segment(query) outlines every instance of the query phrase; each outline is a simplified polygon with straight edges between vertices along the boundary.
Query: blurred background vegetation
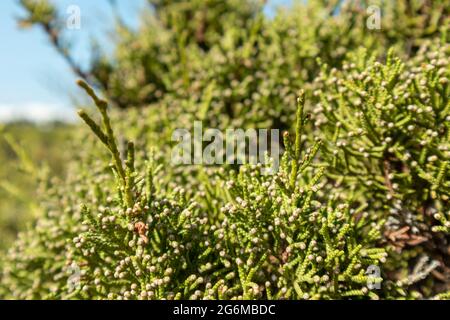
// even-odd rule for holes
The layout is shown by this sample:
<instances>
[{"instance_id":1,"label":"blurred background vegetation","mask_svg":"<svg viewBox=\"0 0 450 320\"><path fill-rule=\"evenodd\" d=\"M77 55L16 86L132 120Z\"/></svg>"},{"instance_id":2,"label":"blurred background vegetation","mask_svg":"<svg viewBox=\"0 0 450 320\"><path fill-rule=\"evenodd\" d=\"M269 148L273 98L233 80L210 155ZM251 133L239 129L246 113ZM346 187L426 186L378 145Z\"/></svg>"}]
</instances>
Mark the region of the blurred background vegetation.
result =
<instances>
[{"instance_id":1,"label":"blurred background vegetation","mask_svg":"<svg viewBox=\"0 0 450 320\"><path fill-rule=\"evenodd\" d=\"M13 0L0 2L0 35L4 44L10 50L0 50L0 87L2 91L0 98L0 248L1 256L17 236L18 231L25 229L25 226L33 223L39 214L37 208L39 189L44 176L58 179L63 177L68 155L75 153L70 148L70 141L74 139L76 112L72 105L80 105L80 101L75 101L77 93L73 88L77 75L71 68L59 50L55 50L45 32L39 28L30 28L22 18L26 15L28 8L34 4L44 4L46 1L30 1ZM103 50L113 43L108 35L119 16L122 23L135 27L137 24L139 11L146 2L142 0L125 1L121 0L113 1L106 0L96 1L81 0L73 1L59 0L53 2L66 18L66 8L75 4L81 8L83 27L70 33L70 38L60 42L70 47L73 60L85 67L89 65L90 56L99 39Z\"/></svg>"},{"instance_id":2,"label":"blurred background vegetation","mask_svg":"<svg viewBox=\"0 0 450 320\"><path fill-rule=\"evenodd\" d=\"M43 125L22 121L17 121L1 126L0 152L0 250L6 248L15 237L18 231L22 229L27 223L32 221L37 213L35 206L36 192L39 187L40 175L48 174L57 177L62 175L64 168L64 157L67 153L65 146L73 126L66 123L56 122Z\"/></svg>"}]
</instances>

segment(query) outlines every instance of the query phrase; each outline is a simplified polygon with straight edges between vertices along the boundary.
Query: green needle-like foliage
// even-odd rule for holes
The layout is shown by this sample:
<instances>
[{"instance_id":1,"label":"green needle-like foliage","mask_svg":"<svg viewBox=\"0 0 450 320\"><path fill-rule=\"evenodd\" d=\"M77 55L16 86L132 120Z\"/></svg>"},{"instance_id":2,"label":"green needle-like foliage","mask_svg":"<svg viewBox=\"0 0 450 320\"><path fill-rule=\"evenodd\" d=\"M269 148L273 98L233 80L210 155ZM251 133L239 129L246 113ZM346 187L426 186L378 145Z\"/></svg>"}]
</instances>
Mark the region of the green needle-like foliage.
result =
<instances>
[{"instance_id":1,"label":"green needle-like foliage","mask_svg":"<svg viewBox=\"0 0 450 320\"><path fill-rule=\"evenodd\" d=\"M380 63L360 52L344 64L342 70L332 69L324 65L317 80L318 88L314 93L317 101L314 118L316 127L323 137L325 144L323 159L326 163L329 181L337 181L345 188L354 189L355 200L367 203L374 209L372 214L388 218L385 233L386 241L390 243L401 256L396 258L402 262L392 263L394 269L412 259L425 250L432 257L446 265L442 268L444 277L448 277L447 263L450 226L450 167L450 130L449 45L437 42L423 47L415 58L405 63L389 52L385 62Z\"/></svg>"},{"instance_id":2,"label":"green needle-like foliage","mask_svg":"<svg viewBox=\"0 0 450 320\"><path fill-rule=\"evenodd\" d=\"M363 54L358 56L359 61L346 63L341 72L335 69L329 70L325 65L318 79L319 89L314 92L317 99L315 123L323 135L327 151L325 158L329 166L330 178L335 179L339 176L353 185L358 184L358 188L367 195L367 191L383 202L404 210L410 209L414 216L421 216L419 220L434 216L443 225L432 227L434 231L449 232L448 215L450 191L450 151L450 105L449 100L450 92L449 81L450 71L448 59L449 49L447 44L428 52L426 46L415 59L405 64L390 52L385 63L374 62L369 58L365 59ZM426 223L430 228L433 223Z\"/></svg>"},{"instance_id":3,"label":"green needle-like foliage","mask_svg":"<svg viewBox=\"0 0 450 320\"><path fill-rule=\"evenodd\" d=\"M97 51L90 70L79 69L66 48L58 9L46 0L22 0L26 12L21 25L40 25L80 79L78 84L92 100L94 109L84 107L78 113L84 124L73 130L63 180L40 174L38 218L19 237L0 261L0 298L35 299L448 299L450 290L450 150L450 78L448 34L449 1L300 1L290 10L280 10L272 17L266 16L259 1L152 1L138 31L129 29L120 21L117 27L117 44L112 56ZM280 129L284 131L279 143L283 151L278 171L271 175L263 174L276 161L268 154L266 163L235 165L176 165L171 162L174 129L192 129L195 121L201 121L204 128ZM368 28L369 5L377 5L382 13L380 30ZM40 170L26 157L26 167L35 173Z\"/></svg>"},{"instance_id":4,"label":"green needle-like foliage","mask_svg":"<svg viewBox=\"0 0 450 320\"><path fill-rule=\"evenodd\" d=\"M91 185L92 191L79 191L79 197L64 198L67 209L63 215L48 215L46 225L23 237L11 255L11 264L7 266L4 282L14 284L12 294L20 298L35 298L196 299L313 298L340 298L350 296L378 298L377 294L368 292L368 276L364 273L369 266L385 262L385 250L372 246L380 236L380 225L372 226L369 236L365 236L368 216L356 221L348 204L337 204L333 197L323 204L314 197L325 169L319 169L309 173L300 149L301 128L305 119L302 112L304 95L299 98L298 115L294 152L285 153L280 171L275 175L262 175L260 165L244 165L238 174L224 175L219 169L207 183L208 197L195 201L187 199L183 188L154 192L154 178L158 170L153 159L140 166L144 171L135 171L133 143L128 145L128 158L124 169L104 101L99 99L85 83L79 83L95 101L102 116L105 129L101 128L84 112L79 113L96 136L112 153L117 190L107 188L104 169L97 174L104 179ZM78 286L70 287L72 270L79 271ZM32 249L32 256L21 255L21 250ZM373 283L382 282L382 277L370 279ZM29 284L33 280L32 289L25 289ZM12 266L20 266L20 272ZM126 172L124 177L120 174L122 170Z\"/></svg>"}]
</instances>

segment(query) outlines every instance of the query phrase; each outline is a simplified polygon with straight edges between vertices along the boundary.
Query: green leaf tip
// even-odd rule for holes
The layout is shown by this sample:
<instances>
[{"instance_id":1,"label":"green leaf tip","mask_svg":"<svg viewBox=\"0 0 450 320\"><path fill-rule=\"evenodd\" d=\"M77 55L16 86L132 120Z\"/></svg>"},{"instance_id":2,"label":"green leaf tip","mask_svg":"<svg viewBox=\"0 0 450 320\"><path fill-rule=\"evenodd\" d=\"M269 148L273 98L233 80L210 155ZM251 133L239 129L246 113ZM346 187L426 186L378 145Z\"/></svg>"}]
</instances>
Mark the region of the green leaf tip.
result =
<instances>
[{"instance_id":1,"label":"green leaf tip","mask_svg":"<svg viewBox=\"0 0 450 320\"><path fill-rule=\"evenodd\" d=\"M101 112L105 111L107 107L107 102L97 96L94 90L88 83L81 79L78 79L76 82L78 86L85 90L86 93L92 98L94 102Z\"/></svg>"}]
</instances>

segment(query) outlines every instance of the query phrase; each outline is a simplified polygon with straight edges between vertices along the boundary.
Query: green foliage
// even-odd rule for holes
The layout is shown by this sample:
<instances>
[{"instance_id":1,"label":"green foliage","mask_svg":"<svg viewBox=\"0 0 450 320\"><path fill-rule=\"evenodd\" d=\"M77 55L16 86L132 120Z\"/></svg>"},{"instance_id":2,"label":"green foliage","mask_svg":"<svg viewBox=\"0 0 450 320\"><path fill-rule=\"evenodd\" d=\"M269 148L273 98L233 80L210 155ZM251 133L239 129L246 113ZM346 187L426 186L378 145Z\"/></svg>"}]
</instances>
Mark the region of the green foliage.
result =
<instances>
[{"instance_id":1,"label":"green foliage","mask_svg":"<svg viewBox=\"0 0 450 320\"><path fill-rule=\"evenodd\" d=\"M385 233L386 240L392 244L398 253L407 246L410 252L397 258L403 263L415 257L417 253L425 251L435 259L448 259L449 223L450 170L448 166L450 158L449 122L450 118L449 89L448 79L450 70L448 61L449 51L448 44L437 42L424 46L414 58L406 63L393 56L392 51L388 53L385 63L377 62L364 52L359 52L340 70L323 65L322 72L316 80L319 88L314 92L317 102L314 108L316 129L322 133L325 144L323 160L329 165L327 170L330 181L338 181L343 187L355 190L355 199L363 203L369 199L380 216L388 217Z\"/></svg>"},{"instance_id":2,"label":"green foliage","mask_svg":"<svg viewBox=\"0 0 450 320\"><path fill-rule=\"evenodd\" d=\"M67 138L70 128L58 124L50 125L46 128L27 123L12 123L0 128L0 235L0 248L7 248L13 241L18 231L23 229L28 222L39 215L38 203L32 199L44 191L41 182L44 175L51 174L56 177L61 176L64 170L62 163L65 156L61 149Z\"/></svg>"},{"instance_id":3,"label":"green foliage","mask_svg":"<svg viewBox=\"0 0 450 320\"><path fill-rule=\"evenodd\" d=\"M444 45L430 51L426 49L413 60L406 64L389 53L385 65L365 58L362 52L358 57L359 63L345 64L342 71L334 69L330 71L324 66L324 72L318 77L319 89L314 93L318 100L315 111L317 115L315 124L324 135L329 156L324 158L332 167L331 174L336 173L361 185L381 198L397 201L400 206L411 206L417 209L427 204L432 210L447 208L450 194L449 174L449 122L450 118L449 99L449 65L448 61L449 47ZM432 202L443 202L440 206Z\"/></svg>"},{"instance_id":4,"label":"green foliage","mask_svg":"<svg viewBox=\"0 0 450 320\"><path fill-rule=\"evenodd\" d=\"M272 18L265 17L259 2L213 1L150 1L154 12L147 13L138 32L118 24L118 39L114 56L98 54L91 69L83 71L75 65L61 42L56 10L45 1L22 1L29 13L25 21L42 26L82 79L78 83L94 101L96 112L82 109L78 113L91 132L83 129L73 131L74 148L63 182L44 177L45 192L40 192L40 217L31 229L21 233L3 261L0 294L6 298L41 299L396 299L449 298L449 169L449 95L448 1L382 1L378 7L384 12L380 31L367 29L368 1L310 1L299 3L291 11L280 11ZM285 130L281 143L284 151L277 174L263 175L264 164L233 166L176 166L170 162L172 130L179 128L191 129L196 119L206 127L227 128L275 128ZM101 100L88 83L93 84L106 98ZM37 2L47 10L36 9Z\"/></svg>"},{"instance_id":5,"label":"green foliage","mask_svg":"<svg viewBox=\"0 0 450 320\"><path fill-rule=\"evenodd\" d=\"M324 204L314 199L323 173L323 168L306 175L310 156L300 157L300 144L303 102L299 101L295 148L284 156L281 169L277 175L261 175L261 165L242 167L239 174L214 170L201 182L209 196L188 200L182 187L166 191L163 185L155 184L155 174L160 170L153 159L136 164L132 142L128 144L126 162L122 161L106 110L106 103L98 98L84 82L79 83L93 97L102 116L103 129L83 111L78 112L97 137L110 151L114 164L99 171L94 183L87 183L89 190L79 190L76 196L67 196L60 188L61 197L55 206L66 208L64 215L48 213L34 236L23 234L15 250L10 253L11 261L7 264L3 282L11 285L15 298L170 298L174 299L223 298L251 299L258 298L340 298L350 296L379 297L367 289L366 267L386 261L384 249L374 247L375 242L380 236L381 225L373 225L365 236L370 217L363 217L356 221L347 204L339 204L332 198ZM79 268L81 284L71 291L68 271ZM104 171L113 168L115 178L112 183ZM104 188L106 183L116 184L117 189ZM373 278L373 283L380 282L382 278ZM28 255L22 255L21 250L29 251ZM83 198L81 209L76 207ZM26 287L15 287L18 283Z\"/></svg>"}]
</instances>

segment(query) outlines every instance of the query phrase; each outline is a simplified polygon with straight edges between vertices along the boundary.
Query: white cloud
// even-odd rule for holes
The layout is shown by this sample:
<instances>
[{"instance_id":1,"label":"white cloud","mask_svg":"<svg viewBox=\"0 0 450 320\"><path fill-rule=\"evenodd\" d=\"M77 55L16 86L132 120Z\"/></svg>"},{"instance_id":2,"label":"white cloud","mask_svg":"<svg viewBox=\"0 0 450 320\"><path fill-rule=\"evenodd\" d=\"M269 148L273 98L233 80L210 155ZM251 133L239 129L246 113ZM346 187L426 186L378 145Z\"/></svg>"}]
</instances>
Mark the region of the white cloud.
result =
<instances>
[{"instance_id":1,"label":"white cloud","mask_svg":"<svg viewBox=\"0 0 450 320\"><path fill-rule=\"evenodd\" d=\"M26 120L34 122L43 123L57 120L67 122L72 122L76 120L76 115L75 110L66 106L62 105L34 102L29 103L19 104L0 104L0 123L9 122L19 120Z\"/></svg>"}]
</instances>

